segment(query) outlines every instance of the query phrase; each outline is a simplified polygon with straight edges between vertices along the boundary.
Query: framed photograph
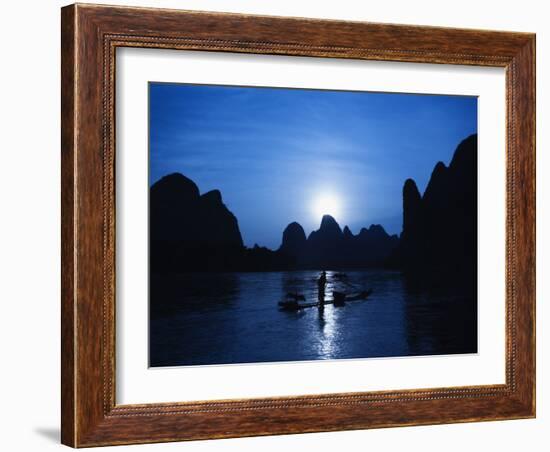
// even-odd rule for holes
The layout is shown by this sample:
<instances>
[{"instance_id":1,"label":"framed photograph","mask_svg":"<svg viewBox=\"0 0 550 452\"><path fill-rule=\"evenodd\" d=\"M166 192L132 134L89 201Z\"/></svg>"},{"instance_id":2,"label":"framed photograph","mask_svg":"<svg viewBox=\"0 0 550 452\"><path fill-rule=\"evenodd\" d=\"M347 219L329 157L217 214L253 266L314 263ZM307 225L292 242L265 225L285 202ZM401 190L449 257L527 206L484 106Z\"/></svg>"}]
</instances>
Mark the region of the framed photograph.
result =
<instances>
[{"instance_id":1,"label":"framed photograph","mask_svg":"<svg viewBox=\"0 0 550 452\"><path fill-rule=\"evenodd\" d=\"M77 4L62 10L62 443L78 447L523 418L535 417L535 38L534 34Z\"/></svg>"}]
</instances>

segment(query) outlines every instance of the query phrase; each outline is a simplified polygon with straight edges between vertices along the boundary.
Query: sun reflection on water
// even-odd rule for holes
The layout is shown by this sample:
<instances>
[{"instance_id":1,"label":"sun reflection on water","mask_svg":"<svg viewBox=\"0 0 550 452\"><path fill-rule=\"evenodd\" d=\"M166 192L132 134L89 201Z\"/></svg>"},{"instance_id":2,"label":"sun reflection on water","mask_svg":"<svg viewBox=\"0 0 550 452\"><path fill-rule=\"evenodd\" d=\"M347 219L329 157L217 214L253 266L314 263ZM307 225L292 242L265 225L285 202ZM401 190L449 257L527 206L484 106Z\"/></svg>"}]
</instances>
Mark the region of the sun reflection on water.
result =
<instances>
[{"instance_id":1,"label":"sun reflection on water","mask_svg":"<svg viewBox=\"0 0 550 452\"><path fill-rule=\"evenodd\" d=\"M338 344L338 340L340 335L338 329L338 313L335 311L339 308L336 308L332 305L327 305L317 309L318 320L317 341L317 352L322 359L330 359L338 356L339 347ZM333 278L334 272L327 271L327 278L328 282L326 288L326 298L328 299L332 298L332 293L334 289Z\"/></svg>"}]
</instances>

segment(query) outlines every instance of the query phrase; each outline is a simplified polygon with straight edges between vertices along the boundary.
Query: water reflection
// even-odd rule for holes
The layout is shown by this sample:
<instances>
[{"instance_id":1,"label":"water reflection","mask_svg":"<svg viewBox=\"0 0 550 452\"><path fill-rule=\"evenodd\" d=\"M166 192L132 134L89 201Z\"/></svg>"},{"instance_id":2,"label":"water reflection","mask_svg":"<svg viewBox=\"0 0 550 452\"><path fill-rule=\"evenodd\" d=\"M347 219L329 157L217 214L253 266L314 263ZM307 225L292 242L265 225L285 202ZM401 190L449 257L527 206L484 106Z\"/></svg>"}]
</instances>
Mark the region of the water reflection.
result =
<instances>
[{"instance_id":1,"label":"water reflection","mask_svg":"<svg viewBox=\"0 0 550 452\"><path fill-rule=\"evenodd\" d=\"M213 282L212 275L205 273L187 273L185 274L163 275L152 275L150 279L150 300L154 300L150 305L151 316L156 317L173 315L182 310L198 312L208 312L214 308L219 307L223 308L229 304L237 301L241 292L241 285L242 280L237 273L217 273Z\"/></svg>"},{"instance_id":2,"label":"water reflection","mask_svg":"<svg viewBox=\"0 0 550 452\"><path fill-rule=\"evenodd\" d=\"M288 292L304 294L305 302L316 302L319 272L307 271L266 273L202 274L173 276L151 281L150 356L152 366L242 363L418 355L438 353L465 353L475 351L477 324L470 312L475 312L475 299L465 298L461 301L442 294L426 293L421 290L407 290L398 272L369 270L348 272L347 283L358 288L373 288L373 294L365 301L347 303L343 308L329 305L292 312L279 311L277 304ZM352 290L334 277L334 272L327 272L326 297L331 299L333 290Z\"/></svg>"},{"instance_id":3,"label":"water reflection","mask_svg":"<svg viewBox=\"0 0 550 452\"><path fill-rule=\"evenodd\" d=\"M409 354L413 355L426 354L439 354L472 353L477 352L477 305L474 294L469 295L465 294L436 294L428 292L416 292L412 295L405 292L405 312L407 341L409 345Z\"/></svg>"},{"instance_id":4,"label":"water reflection","mask_svg":"<svg viewBox=\"0 0 550 452\"><path fill-rule=\"evenodd\" d=\"M337 323L337 317L334 312L334 307L330 306L323 306L318 308L318 323L319 327L318 348L318 354L321 359L330 359L338 356L337 337L338 326Z\"/></svg>"}]
</instances>

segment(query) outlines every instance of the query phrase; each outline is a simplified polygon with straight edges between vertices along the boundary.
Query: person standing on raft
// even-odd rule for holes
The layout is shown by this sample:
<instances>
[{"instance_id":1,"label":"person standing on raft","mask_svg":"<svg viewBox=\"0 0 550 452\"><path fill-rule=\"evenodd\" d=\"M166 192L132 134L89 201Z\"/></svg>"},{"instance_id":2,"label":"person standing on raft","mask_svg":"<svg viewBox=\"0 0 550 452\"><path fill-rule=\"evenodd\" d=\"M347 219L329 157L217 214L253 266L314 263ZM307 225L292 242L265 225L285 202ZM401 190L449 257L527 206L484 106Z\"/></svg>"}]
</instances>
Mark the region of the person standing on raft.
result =
<instances>
[{"instance_id":1,"label":"person standing on raft","mask_svg":"<svg viewBox=\"0 0 550 452\"><path fill-rule=\"evenodd\" d=\"M318 279L317 281L318 289L318 301L320 306L324 306L325 298L325 289L327 281L326 273L324 270L321 275Z\"/></svg>"}]
</instances>

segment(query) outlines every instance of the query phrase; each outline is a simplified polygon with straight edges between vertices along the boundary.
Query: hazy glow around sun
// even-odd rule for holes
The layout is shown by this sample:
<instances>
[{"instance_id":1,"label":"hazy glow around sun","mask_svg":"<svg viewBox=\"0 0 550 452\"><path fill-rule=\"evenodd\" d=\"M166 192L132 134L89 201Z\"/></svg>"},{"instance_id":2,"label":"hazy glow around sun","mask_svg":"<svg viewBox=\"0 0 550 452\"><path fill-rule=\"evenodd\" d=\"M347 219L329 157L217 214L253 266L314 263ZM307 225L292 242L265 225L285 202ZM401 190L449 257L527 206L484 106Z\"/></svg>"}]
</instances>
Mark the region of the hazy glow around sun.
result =
<instances>
[{"instance_id":1,"label":"hazy glow around sun","mask_svg":"<svg viewBox=\"0 0 550 452\"><path fill-rule=\"evenodd\" d=\"M330 215L337 220L341 213L341 203L339 197L334 194L330 193L324 193L315 198L312 205L312 210L314 215L316 219L321 219L323 215Z\"/></svg>"}]
</instances>

